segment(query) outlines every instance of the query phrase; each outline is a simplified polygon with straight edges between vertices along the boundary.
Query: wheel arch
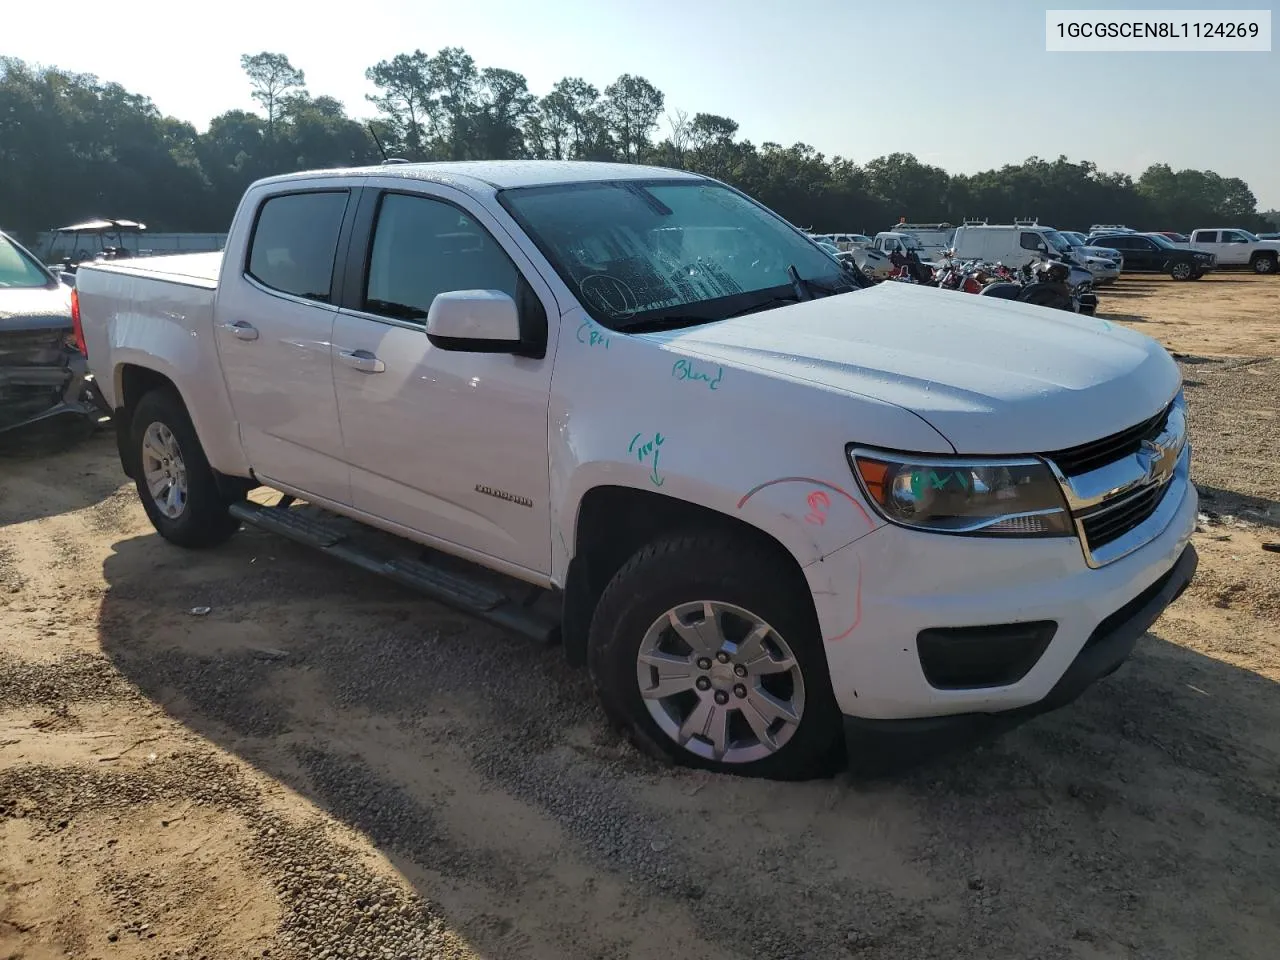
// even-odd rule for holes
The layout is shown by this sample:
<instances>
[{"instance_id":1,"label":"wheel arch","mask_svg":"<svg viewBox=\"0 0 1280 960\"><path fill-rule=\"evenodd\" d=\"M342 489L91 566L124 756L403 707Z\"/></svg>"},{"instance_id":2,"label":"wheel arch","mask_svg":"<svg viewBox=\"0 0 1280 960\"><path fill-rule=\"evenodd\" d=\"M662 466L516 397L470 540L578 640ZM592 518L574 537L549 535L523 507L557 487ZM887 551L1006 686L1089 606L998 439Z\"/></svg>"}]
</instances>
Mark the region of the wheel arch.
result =
<instances>
[{"instance_id":1,"label":"wheel arch","mask_svg":"<svg viewBox=\"0 0 1280 960\"><path fill-rule=\"evenodd\" d=\"M132 418L138 403L143 397L157 390L167 390L173 393L192 422L199 441L203 448L204 440L192 415L191 405L174 379L154 368L134 363L122 363L115 370L116 424L117 449L122 468L128 478L136 480L134 440L132 428ZM233 500L256 486L253 480L224 474L211 466L217 486L223 496Z\"/></svg>"},{"instance_id":2,"label":"wheel arch","mask_svg":"<svg viewBox=\"0 0 1280 960\"><path fill-rule=\"evenodd\" d=\"M562 634L566 657L576 666L586 663L587 638L593 612L606 586L626 561L646 543L677 530L716 533L759 548L776 562L778 575L790 579L816 624L817 614L800 561L777 537L744 519L713 508L657 492L619 485L601 485L590 488L579 500L574 526L573 549L565 580Z\"/></svg>"}]
</instances>

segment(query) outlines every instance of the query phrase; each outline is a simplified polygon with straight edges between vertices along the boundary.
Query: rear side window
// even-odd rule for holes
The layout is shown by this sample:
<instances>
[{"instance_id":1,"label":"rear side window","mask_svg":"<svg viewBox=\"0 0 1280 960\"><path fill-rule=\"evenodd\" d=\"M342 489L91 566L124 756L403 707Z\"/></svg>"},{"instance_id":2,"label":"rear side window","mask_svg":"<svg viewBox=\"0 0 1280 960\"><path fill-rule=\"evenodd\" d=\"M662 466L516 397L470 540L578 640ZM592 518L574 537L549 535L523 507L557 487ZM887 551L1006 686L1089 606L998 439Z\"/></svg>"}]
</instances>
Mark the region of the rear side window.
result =
<instances>
[{"instance_id":1,"label":"rear side window","mask_svg":"<svg viewBox=\"0 0 1280 960\"><path fill-rule=\"evenodd\" d=\"M516 267L489 232L459 208L432 198L389 193L381 200L370 254L364 311L412 322L424 322L433 301L439 293L463 290L498 290L518 300L518 273Z\"/></svg>"},{"instance_id":2,"label":"rear side window","mask_svg":"<svg viewBox=\"0 0 1280 960\"><path fill-rule=\"evenodd\" d=\"M271 289L327 304L332 298L332 284L338 238L348 199L348 190L279 195L268 199L259 210L249 253L247 274Z\"/></svg>"},{"instance_id":3,"label":"rear side window","mask_svg":"<svg viewBox=\"0 0 1280 960\"><path fill-rule=\"evenodd\" d=\"M1208 243L1214 243L1218 242L1218 231L1198 231L1195 235L1197 242Z\"/></svg>"}]
</instances>

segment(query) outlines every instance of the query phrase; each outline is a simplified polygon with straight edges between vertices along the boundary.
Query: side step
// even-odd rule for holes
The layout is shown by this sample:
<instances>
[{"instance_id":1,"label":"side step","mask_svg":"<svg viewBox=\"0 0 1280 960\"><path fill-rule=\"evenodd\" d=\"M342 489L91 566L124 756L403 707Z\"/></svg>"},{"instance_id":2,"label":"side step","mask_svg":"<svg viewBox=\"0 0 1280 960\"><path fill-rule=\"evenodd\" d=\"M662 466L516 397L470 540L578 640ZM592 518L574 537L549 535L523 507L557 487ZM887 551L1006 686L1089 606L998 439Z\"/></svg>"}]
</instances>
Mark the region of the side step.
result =
<instances>
[{"instance_id":1,"label":"side step","mask_svg":"<svg viewBox=\"0 0 1280 960\"><path fill-rule=\"evenodd\" d=\"M365 570L388 578L416 590L434 600L516 633L544 643L554 642L558 637L559 625L546 615L476 576L422 559L417 559L398 549L376 549L391 542L400 548L411 548L415 545L348 520L300 507L290 507L293 498L285 498L280 505L268 506L247 501L231 504L230 513L243 522L313 548ZM368 536L356 536L342 529L347 525L368 532Z\"/></svg>"}]
</instances>

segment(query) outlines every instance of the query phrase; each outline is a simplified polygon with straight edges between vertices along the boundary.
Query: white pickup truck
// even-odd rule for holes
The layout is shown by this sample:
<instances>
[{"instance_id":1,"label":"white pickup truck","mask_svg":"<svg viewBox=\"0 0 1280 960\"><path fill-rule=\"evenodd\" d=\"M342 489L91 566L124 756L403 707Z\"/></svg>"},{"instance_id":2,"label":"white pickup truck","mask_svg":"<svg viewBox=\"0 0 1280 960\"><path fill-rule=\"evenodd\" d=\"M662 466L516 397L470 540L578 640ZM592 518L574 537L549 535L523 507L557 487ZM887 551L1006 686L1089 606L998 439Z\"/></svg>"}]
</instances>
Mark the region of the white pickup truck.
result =
<instances>
[{"instance_id":1,"label":"white pickup truck","mask_svg":"<svg viewBox=\"0 0 1280 960\"><path fill-rule=\"evenodd\" d=\"M85 265L78 274L74 318L90 365L116 413L121 461L158 533L183 547L211 547L252 523L414 586L480 617L564 646L573 661L587 664L607 715L653 755L706 768L787 779L826 773L842 752L869 770L906 747L926 752L958 733L1007 725L1067 702L1117 666L1193 575L1195 511L1179 367L1146 335L1076 314L904 284L870 284L776 215L727 185L689 173L632 165L514 161L388 166L302 173L255 182L240 202L224 252Z\"/></svg>"},{"instance_id":2,"label":"white pickup truck","mask_svg":"<svg viewBox=\"0 0 1280 960\"><path fill-rule=\"evenodd\" d=\"M1280 272L1280 241L1261 239L1248 231L1236 228L1202 228L1193 231L1186 245L1193 250L1216 255L1218 268L1247 268L1258 274L1275 274Z\"/></svg>"}]
</instances>

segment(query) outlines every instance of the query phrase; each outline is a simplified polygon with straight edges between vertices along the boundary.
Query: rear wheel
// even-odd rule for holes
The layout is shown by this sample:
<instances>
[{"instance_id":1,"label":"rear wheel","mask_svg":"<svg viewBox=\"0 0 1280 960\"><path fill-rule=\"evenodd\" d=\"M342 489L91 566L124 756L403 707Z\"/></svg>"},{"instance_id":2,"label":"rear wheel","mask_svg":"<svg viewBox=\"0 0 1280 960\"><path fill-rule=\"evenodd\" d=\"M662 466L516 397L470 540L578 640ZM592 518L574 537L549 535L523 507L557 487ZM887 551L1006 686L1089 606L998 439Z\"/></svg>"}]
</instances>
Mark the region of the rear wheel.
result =
<instances>
[{"instance_id":1,"label":"rear wheel","mask_svg":"<svg viewBox=\"0 0 1280 960\"><path fill-rule=\"evenodd\" d=\"M159 534L173 543L187 547L204 547L222 543L235 532L240 523L228 513L228 504L221 494L185 407L172 389L157 389L143 396L136 406L131 423L131 446L136 486L145 511Z\"/></svg>"},{"instance_id":2,"label":"rear wheel","mask_svg":"<svg viewBox=\"0 0 1280 960\"><path fill-rule=\"evenodd\" d=\"M1191 264L1186 262L1180 262L1172 265L1170 271L1170 275L1174 280L1185 281L1194 279L1194 270Z\"/></svg>"},{"instance_id":3,"label":"rear wheel","mask_svg":"<svg viewBox=\"0 0 1280 960\"><path fill-rule=\"evenodd\" d=\"M1256 274L1272 274L1277 272L1277 260L1275 254L1256 254L1251 262L1251 266Z\"/></svg>"},{"instance_id":4,"label":"rear wheel","mask_svg":"<svg viewBox=\"0 0 1280 960\"><path fill-rule=\"evenodd\" d=\"M747 541L713 534L665 538L642 548L620 569L603 593L591 624L588 657L590 672L607 715L640 749L663 760L720 772L785 779L801 779L829 774L836 765L841 734L840 714L831 690L826 659L811 602L793 579L779 576L777 558Z\"/></svg>"}]
</instances>

